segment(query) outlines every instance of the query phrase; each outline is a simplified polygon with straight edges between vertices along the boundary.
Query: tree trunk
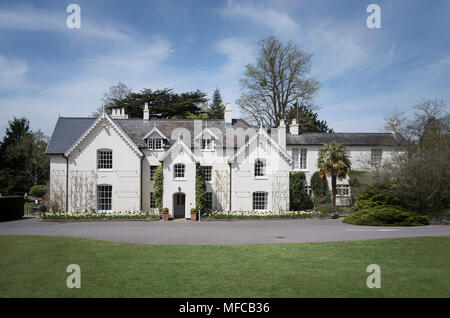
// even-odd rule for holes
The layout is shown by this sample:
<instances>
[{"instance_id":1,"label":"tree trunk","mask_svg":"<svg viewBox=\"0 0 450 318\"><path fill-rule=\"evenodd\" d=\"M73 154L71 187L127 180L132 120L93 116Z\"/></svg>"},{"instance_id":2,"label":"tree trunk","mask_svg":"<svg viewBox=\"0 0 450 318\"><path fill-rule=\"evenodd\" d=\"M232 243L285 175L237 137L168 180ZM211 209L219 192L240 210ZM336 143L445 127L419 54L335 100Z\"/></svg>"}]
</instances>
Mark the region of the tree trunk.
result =
<instances>
[{"instance_id":1,"label":"tree trunk","mask_svg":"<svg viewBox=\"0 0 450 318\"><path fill-rule=\"evenodd\" d=\"M333 176L331 176L332 182L332 203L335 208L336 205L336 176L331 175Z\"/></svg>"}]
</instances>

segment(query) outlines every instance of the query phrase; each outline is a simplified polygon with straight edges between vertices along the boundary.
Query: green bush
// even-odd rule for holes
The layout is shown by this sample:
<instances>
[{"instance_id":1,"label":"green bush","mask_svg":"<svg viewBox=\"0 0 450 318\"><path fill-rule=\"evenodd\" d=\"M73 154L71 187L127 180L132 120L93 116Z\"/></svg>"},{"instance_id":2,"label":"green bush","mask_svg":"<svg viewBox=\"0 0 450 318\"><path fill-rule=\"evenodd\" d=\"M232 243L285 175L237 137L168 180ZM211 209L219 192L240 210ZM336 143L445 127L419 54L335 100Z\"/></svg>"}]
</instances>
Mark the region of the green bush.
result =
<instances>
[{"instance_id":1,"label":"green bush","mask_svg":"<svg viewBox=\"0 0 450 318\"><path fill-rule=\"evenodd\" d=\"M312 175L311 180L311 188L313 192L313 196L314 194L317 198L321 197L325 198L325 200L329 197L328 182L326 178L321 178L319 172L316 172Z\"/></svg>"},{"instance_id":2,"label":"green bush","mask_svg":"<svg viewBox=\"0 0 450 318\"><path fill-rule=\"evenodd\" d=\"M378 206L382 206L389 205L398 206L406 208L405 202L398 197L393 193L393 189L394 185L384 185L376 184L374 185L367 186L365 190L360 194L356 196L356 201L354 205L354 209L357 210L370 208Z\"/></svg>"},{"instance_id":3,"label":"green bush","mask_svg":"<svg viewBox=\"0 0 450 318\"><path fill-rule=\"evenodd\" d=\"M359 225L382 226L420 226L429 224L428 219L424 216L420 216L401 207L385 205L386 206L378 206L361 210L350 215L343 220L344 223Z\"/></svg>"},{"instance_id":4,"label":"green bush","mask_svg":"<svg viewBox=\"0 0 450 318\"><path fill-rule=\"evenodd\" d=\"M30 196L36 197L40 198L44 196L46 192L46 187L43 185L36 185L32 187L29 192Z\"/></svg>"},{"instance_id":5,"label":"green bush","mask_svg":"<svg viewBox=\"0 0 450 318\"><path fill-rule=\"evenodd\" d=\"M290 185L289 198L290 206L290 210L308 210L314 208L313 203L309 195L308 195L305 187L306 183L306 178L304 172L291 172L289 179Z\"/></svg>"},{"instance_id":6,"label":"green bush","mask_svg":"<svg viewBox=\"0 0 450 318\"><path fill-rule=\"evenodd\" d=\"M10 220L19 219L23 217L24 213L24 198L20 196L16 196L18 197L0 197L0 221L6 221Z\"/></svg>"}]
</instances>

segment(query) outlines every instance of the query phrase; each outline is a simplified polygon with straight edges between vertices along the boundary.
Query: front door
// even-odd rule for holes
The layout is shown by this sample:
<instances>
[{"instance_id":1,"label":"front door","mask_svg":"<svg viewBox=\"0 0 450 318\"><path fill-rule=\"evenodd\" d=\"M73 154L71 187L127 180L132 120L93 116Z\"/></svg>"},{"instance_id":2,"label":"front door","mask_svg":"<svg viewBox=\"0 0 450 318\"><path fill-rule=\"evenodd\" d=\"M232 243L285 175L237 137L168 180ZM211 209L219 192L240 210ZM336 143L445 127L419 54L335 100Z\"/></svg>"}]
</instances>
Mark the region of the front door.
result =
<instances>
[{"instance_id":1,"label":"front door","mask_svg":"<svg viewBox=\"0 0 450 318\"><path fill-rule=\"evenodd\" d=\"M174 218L185 218L185 194L183 193L178 193L174 194Z\"/></svg>"}]
</instances>

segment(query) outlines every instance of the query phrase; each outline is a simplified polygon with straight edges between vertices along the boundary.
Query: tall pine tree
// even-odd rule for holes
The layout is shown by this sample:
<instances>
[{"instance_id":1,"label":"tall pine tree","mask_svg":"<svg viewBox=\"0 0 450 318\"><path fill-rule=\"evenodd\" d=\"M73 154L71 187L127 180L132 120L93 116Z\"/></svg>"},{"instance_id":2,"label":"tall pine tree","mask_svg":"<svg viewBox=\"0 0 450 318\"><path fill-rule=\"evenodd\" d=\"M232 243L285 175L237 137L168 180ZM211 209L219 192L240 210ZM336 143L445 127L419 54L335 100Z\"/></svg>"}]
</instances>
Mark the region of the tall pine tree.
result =
<instances>
[{"instance_id":1,"label":"tall pine tree","mask_svg":"<svg viewBox=\"0 0 450 318\"><path fill-rule=\"evenodd\" d=\"M328 127L326 121L318 119L318 114L314 112L308 107L303 105L298 107L298 112L297 109L296 104L289 110L287 116L288 123L292 123L292 119L296 119L299 126L299 134L306 133L313 133L317 132L332 133L333 129Z\"/></svg>"},{"instance_id":2,"label":"tall pine tree","mask_svg":"<svg viewBox=\"0 0 450 318\"><path fill-rule=\"evenodd\" d=\"M220 92L218 88L216 88L213 94L212 102L209 107L209 116L210 118L219 119L223 119L224 117L224 113L225 107L223 104L222 98Z\"/></svg>"}]
</instances>

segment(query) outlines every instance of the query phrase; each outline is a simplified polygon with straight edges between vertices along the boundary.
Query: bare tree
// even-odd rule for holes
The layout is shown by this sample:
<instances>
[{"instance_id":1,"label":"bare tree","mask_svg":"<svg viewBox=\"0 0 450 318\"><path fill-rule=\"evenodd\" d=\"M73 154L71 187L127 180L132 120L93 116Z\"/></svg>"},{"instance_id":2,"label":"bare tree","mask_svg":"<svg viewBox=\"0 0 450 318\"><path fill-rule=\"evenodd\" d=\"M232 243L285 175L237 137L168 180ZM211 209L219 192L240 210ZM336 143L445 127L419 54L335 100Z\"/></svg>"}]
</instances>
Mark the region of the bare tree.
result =
<instances>
[{"instance_id":1,"label":"bare tree","mask_svg":"<svg viewBox=\"0 0 450 318\"><path fill-rule=\"evenodd\" d=\"M111 86L109 89L109 91L105 93L102 99L102 103L101 105L97 110L97 111L92 114L94 117L98 116L102 114L104 107L106 112L108 106L115 103L115 101L124 99L127 96L132 92L131 88L130 88L124 83L120 81L116 84Z\"/></svg>"},{"instance_id":2,"label":"bare tree","mask_svg":"<svg viewBox=\"0 0 450 318\"><path fill-rule=\"evenodd\" d=\"M284 46L277 38L271 36L259 42L259 57L254 65L250 64L246 66L246 70L244 74L244 78L240 80L241 88L241 96L237 103L240 107L241 113L243 117L254 124L267 126L271 127L279 125L280 121L286 117L289 110L293 108L296 102L298 107L305 106L311 109L318 109L314 105L314 101L317 91L320 86L319 82L309 76L311 67L311 55L300 50L291 42Z\"/></svg>"},{"instance_id":3,"label":"bare tree","mask_svg":"<svg viewBox=\"0 0 450 318\"><path fill-rule=\"evenodd\" d=\"M396 191L413 210L423 211L430 208L438 208L450 203L450 115L448 111L448 105L442 100L425 100L414 107L415 112L411 119L403 113L395 113L387 121L386 128L390 131L394 132L404 151L403 155L395 157L390 179L397 182Z\"/></svg>"}]
</instances>

